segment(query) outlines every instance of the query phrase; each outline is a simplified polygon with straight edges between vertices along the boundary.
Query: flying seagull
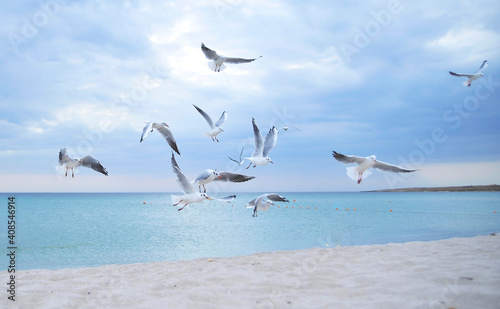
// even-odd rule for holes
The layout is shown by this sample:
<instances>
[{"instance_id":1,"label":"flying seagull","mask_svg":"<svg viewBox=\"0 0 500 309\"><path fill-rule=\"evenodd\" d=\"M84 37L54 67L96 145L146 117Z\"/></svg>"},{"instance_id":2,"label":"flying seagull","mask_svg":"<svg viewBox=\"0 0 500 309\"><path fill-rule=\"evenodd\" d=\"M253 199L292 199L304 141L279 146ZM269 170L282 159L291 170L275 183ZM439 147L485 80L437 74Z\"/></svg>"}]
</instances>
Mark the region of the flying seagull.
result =
<instances>
[{"instance_id":1,"label":"flying seagull","mask_svg":"<svg viewBox=\"0 0 500 309\"><path fill-rule=\"evenodd\" d=\"M205 199L212 200L209 196L204 193L200 193L195 191L195 190L184 174L182 172L175 159L173 151L172 153L171 162L173 170L177 177L177 181L182 190L185 195L171 195L173 206L176 206L182 203L183 205L180 209L179 207L178 212L188 205L193 203L197 203L202 201Z\"/></svg>"},{"instance_id":2,"label":"flying seagull","mask_svg":"<svg viewBox=\"0 0 500 309\"><path fill-rule=\"evenodd\" d=\"M143 130L140 141L141 143L145 138L146 140L147 135L155 129L165 138L167 142L174 151L180 155L180 153L175 140L171 131L170 130L168 125L164 122L146 122L146 125Z\"/></svg>"},{"instance_id":3,"label":"flying seagull","mask_svg":"<svg viewBox=\"0 0 500 309\"><path fill-rule=\"evenodd\" d=\"M370 168L376 168L384 171L400 173L407 173L417 171L413 170L406 169L380 161L376 160L376 156L372 155L368 157L362 157L350 155L344 155L337 152L333 150L333 157L340 162L346 164L357 164L356 166L348 167L346 168L348 176L359 184L362 180L363 176L368 177L371 173Z\"/></svg>"},{"instance_id":4,"label":"flying seagull","mask_svg":"<svg viewBox=\"0 0 500 309\"><path fill-rule=\"evenodd\" d=\"M213 181L223 181L227 182L227 181L236 183L245 182L255 178L254 176L249 176L228 172L222 171L224 172L218 172L215 170L207 169L198 176L193 182L199 184L199 190L201 193L201 186L203 186L205 193L206 191L205 185Z\"/></svg>"},{"instance_id":5,"label":"flying seagull","mask_svg":"<svg viewBox=\"0 0 500 309\"><path fill-rule=\"evenodd\" d=\"M207 47L202 43L201 48L203 52L207 59L212 60L212 61L208 63L210 69L214 71L215 72L220 72L220 71L225 69L226 68L224 64L225 63L230 63L235 64L252 62L258 58L248 59L227 57L218 55L215 51ZM259 58L263 56L258 57Z\"/></svg>"},{"instance_id":6,"label":"flying seagull","mask_svg":"<svg viewBox=\"0 0 500 309\"><path fill-rule=\"evenodd\" d=\"M257 217L257 211L259 210L266 211L271 207L269 206L274 205L272 201L287 202L289 202L286 198L275 193L267 194L268 193L261 195L247 203L246 208L252 208L253 210L253 217Z\"/></svg>"},{"instance_id":7,"label":"flying seagull","mask_svg":"<svg viewBox=\"0 0 500 309\"><path fill-rule=\"evenodd\" d=\"M216 200L218 201L230 203L231 202L236 198L236 195L230 195L230 196L219 198L213 198L211 199Z\"/></svg>"},{"instance_id":8,"label":"flying seagull","mask_svg":"<svg viewBox=\"0 0 500 309\"><path fill-rule=\"evenodd\" d=\"M226 121L228 116L226 112L224 111L218 121L214 124L211 118L201 109L195 105L193 103L193 105L197 110L204 118L210 126L211 130L211 131L204 134L208 136L209 137L211 137L213 141L215 141L219 142L218 138L217 140L217 135L224 131L223 130L220 126Z\"/></svg>"},{"instance_id":9,"label":"flying seagull","mask_svg":"<svg viewBox=\"0 0 500 309\"><path fill-rule=\"evenodd\" d=\"M264 142L261 134L255 122L255 118L252 118L252 123L254 132L255 142L255 149L251 156L252 157L244 157L251 161L250 164L246 169L248 169L254 163L254 169L257 165L264 166L269 163L273 163L271 159L268 155L269 153L277 143L278 134L278 130L273 126L269 131Z\"/></svg>"},{"instance_id":10,"label":"flying seagull","mask_svg":"<svg viewBox=\"0 0 500 309\"><path fill-rule=\"evenodd\" d=\"M244 160L242 160L242 152L243 154L244 147L242 147L239 157L239 161L232 158L228 156L228 158L232 161L236 163L240 166L243 164Z\"/></svg>"},{"instance_id":11,"label":"flying seagull","mask_svg":"<svg viewBox=\"0 0 500 309\"><path fill-rule=\"evenodd\" d=\"M460 73L456 73L449 71L450 74L454 76L461 77L466 77L469 79L463 83L464 85L470 87L470 86L472 82L473 81L481 77L483 77L483 75L481 72L482 70L486 68L488 64L486 59L484 61L477 71L476 72L472 74Z\"/></svg>"},{"instance_id":12,"label":"flying seagull","mask_svg":"<svg viewBox=\"0 0 500 309\"><path fill-rule=\"evenodd\" d=\"M101 163L94 157L90 155L85 156L79 159L70 157L66 153L66 148L62 148L59 153L59 165L65 167L65 175L66 177L70 168L72 172L72 176L74 179L74 169L80 166L91 168L96 171L108 176L108 173Z\"/></svg>"}]
</instances>

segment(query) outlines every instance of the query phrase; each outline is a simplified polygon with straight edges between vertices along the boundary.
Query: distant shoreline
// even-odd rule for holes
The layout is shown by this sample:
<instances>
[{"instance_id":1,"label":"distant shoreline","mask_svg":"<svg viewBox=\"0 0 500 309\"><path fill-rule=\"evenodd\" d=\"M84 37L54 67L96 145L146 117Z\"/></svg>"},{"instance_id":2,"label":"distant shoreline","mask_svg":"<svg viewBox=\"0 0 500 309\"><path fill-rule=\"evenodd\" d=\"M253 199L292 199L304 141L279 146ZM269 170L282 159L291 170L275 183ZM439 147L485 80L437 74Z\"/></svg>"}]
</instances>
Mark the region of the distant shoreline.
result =
<instances>
[{"instance_id":1,"label":"distant shoreline","mask_svg":"<svg viewBox=\"0 0 500 309\"><path fill-rule=\"evenodd\" d=\"M410 188L388 189L367 191L364 192L473 192L496 191L500 191L500 185L493 184L493 185L459 186L439 187L420 187Z\"/></svg>"}]
</instances>

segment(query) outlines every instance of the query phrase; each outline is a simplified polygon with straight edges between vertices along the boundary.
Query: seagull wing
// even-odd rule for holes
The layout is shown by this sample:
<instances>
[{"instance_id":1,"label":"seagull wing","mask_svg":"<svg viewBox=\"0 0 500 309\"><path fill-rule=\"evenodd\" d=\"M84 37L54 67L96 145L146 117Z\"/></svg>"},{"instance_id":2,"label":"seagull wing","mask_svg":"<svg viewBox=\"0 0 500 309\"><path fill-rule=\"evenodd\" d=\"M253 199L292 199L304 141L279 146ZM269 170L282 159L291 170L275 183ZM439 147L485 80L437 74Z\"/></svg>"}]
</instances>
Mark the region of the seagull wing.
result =
<instances>
[{"instance_id":1,"label":"seagull wing","mask_svg":"<svg viewBox=\"0 0 500 309\"><path fill-rule=\"evenodd\" d=\"M143 130L140 141L141 142L145 139L151 130L152 128L153 122L147 122L144 128L143 129Z\"/></svg>"},{"instance_id":2,"label":"seagull wing","mask_svg":"<svg viewBox=\"0 0 500 309\"><path fill-rule=\"evenodd\" d=\"M214 181L222 181L237 182L237 183L241 182L245 182L255 178L254 176L248 176L240 174L228 172L219 172L219 174L221 178L215 178Z\"/></svg>"},{"instance_id":3,"label":"seagull wing","mask_svg":"<svg viewBox=\"0 0 500 309\"><path fill-rule=\"evenodd\" d=\"M59 153L59 165L62 165L69 161L70 161L70 157L66 154L66 148L62 148Z\"/></svg>"},{"instance_id":4,"label":"seagull wing","mask_svg":"<svg viewBox=\"0 0 500 309\"><path fill-rule=\"evenodd\" d=\"M188 194L195 193L195 190L186 177L182 172L175 159L174 154L172 151L172 155L171 162L173 170L177 177L177 181L182 190L185 194Z\"/></svg>"},{"instance_id":5,"label":"seagull wing","mask_svg":"<svg viewBox=\"0 0 500 309\"><path fill-rule=\"evenodd\" d=\"M209 178L213 171L211 170L206 170L200 174L195 180L194 182L196 183L196 182L205 180Z\"/></svg>"},{"instance_id":6,"label":"seagull wing","mask_svg":"<svg viewBox=\"0 0 500 309\"><path fill-rule=\"evenodd\" d=\"M265 194L264 196L268 199L272 201L287 202L289 202L289 200L284 197L280 195L275 193L270 193L272 194Z\"/></svg>"},{"instance_id":7,"label":"seagull wing","mask_svg":"<svg viewBox=\"0 0 500 309\"><path fill-rule=\"evenodd\" d=\"M224 111L219 119L215 124L216 127L220 127L227 119L228 118L228 114Z\"/></svg>"},{"instance_id":8,"label":"seagull wing","mask_svg":"<svg viewBox=\"0 0 500 309\"><path fill-rule=\"evenodd\" d=\"M227 57L224 62L235 64L242 63L246 63L251 62L261 57L263 56L261 56L257 58L249 59L239 58Z\"/></svg>"},{"instance_id":9,"label":"seagull wing","mask_svg":"<svg viewBox=\"0 0 500 309\"><path fill-rule=\"evenodd\" d=\"M243 146L242 149L240 153L239 157L240 163L239 161L240 165L242 161L242 155L244 148Z\"/></svg>"},{"instance_id":10,"label":"seagull wing","mask_svg":"<svg viewBox=\"0 0 500 309\"><path fill-rule=\"evenodd\" d=\"M201 48L203 52L207 59L211 60L215 60L220 57L219 56L215 51L207 47L202 43Z\"/></svg>"},{"instance_id":11,"label":"seagull wing","mask_svg":"<svg viewBox=\"0 0 500 309\"><path fill-rule=\"evenodd\" d=\"M78 161L80 162L82 166L90 168L107 176L108 176L108 173L101 163L94 157L90 155L88 155L83 157Z\"/></svg>"},{"instance_id":12,"label":"seagull wing","mask_svg":"<svg viewBox=\"0 0 500 309\"><path fill-rule=\"evenodd\" d=\"M276 145L278 136L278 130L273 126L268 133L266 137L265 144L264 142L263 155L265 157L267 157L269 153L273 148Z\"/></svg>"},{"instance_id":13,"label":"seagull wing","mask_svg":"<svg viewBox=\"0 0 500 309\"><path fill-rule=\"evenodd\" d=\"M476 73L476 74L481 72L482 70L486 68L488 64L486 59L475 73Z\"/></svg>"},{"instance_id":14,"label":"seagull wing","mask_svg":"<svg viewBox=\"0 0 500 309\"><path fill-rule=\"evenodd\" d=\"M375 164L371 167L386 171L400 173L407 173L417 171L415 170L411 170L402 168L398 166L390 164L383 162L377 160Z\"/></svg>"},{"instance_id":15,"label":"seagull wing","mask_svg":"<svg viewBox=\"0 0 500 309\"><path fill-rule=\"evenodd\" d=\"M357 164L361 163L367 159L362 157L350 155L344 155L339 153L335 151L333 151L333 157L338 161L345 164Z\"/></svg>"},{"instance_id":16,"label":"seagull wing","mask_svg":"<svg viewBox=\"0 0 500 309\"><path fill-rule=\"evenodd\" d=\"M236 163L240 165L240 162L228 156L228 157L230 160L235 162Z\"/></svg>"},{"instance_id":17,"label":"seagull wing","mask_svg":"<svg viewBox=\"0 0 500 309\"><path fill-rule=\"evenodd\" d=\"M249 202L244 206L247 208L254 208L256 203L257 199L261 197L259 196L260 197L255 198Z\"/></svg>"},{"instance_id":18,"label":"seagull wing","mask_svg":"<svg viewBox=\"0 0 500 309\"><path fill-rule=\"evenodd\" d=\"M255 142L255 149L252 155L252 157L255 157L262 156L264 147L263 138L261 134L259 129L256 124L254 118L252 118L252 123L254 132Z\"/></svg>"},{"instance_id":19,"label":"seagull wing","mask_svg":"<svg viewBox=\"0 0 500 309\"><path fill-rule=\"evenodd\" d=\"M457 77L465 77L469 78L473 77L473 74L457 73L449 71L450 74Z\"/></svg>"},{"instance_id":20,"label":"seagull wing","mask_svg":"<svg viewBox=\"0 0 500 309\"><path fill-rule=\"evenodd\" d=\"M166 140L170 146L174 151L180 155L180 153L175 140L171 131L166 126L162 126L158 128L157 129Z\"/></svg>"},{"instance_id":21,"label":"seagull wing","mask_svg":"<svg viewBox=\"0 0 500 309\"><path fill-rule=\"evenodd\" d=\"M208 123L211 128L212 129L216 128L215 127L211 118L201 109L195 105L193 103L193 105L197 110L204 118Z\"/></svg>"}]
</instances>

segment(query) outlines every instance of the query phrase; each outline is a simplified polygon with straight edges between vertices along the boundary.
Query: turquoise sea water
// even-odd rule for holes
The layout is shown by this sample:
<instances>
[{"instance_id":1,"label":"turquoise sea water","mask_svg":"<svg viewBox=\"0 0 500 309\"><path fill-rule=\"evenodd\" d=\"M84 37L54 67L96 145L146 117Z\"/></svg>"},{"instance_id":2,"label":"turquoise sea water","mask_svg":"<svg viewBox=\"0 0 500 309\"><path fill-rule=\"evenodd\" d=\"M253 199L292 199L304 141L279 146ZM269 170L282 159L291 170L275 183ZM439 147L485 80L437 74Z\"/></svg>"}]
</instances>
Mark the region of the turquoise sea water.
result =
<instances>
[{"instance_id":1,"label":"turquoise sea water","mask_svg":"<svg viewBox=\"0 0 500 309\"><path fill-rule=\"evenodd\" d=\"M224 257L272 251L325 247L345 246L399 242L436 240L454 237L468 237L500 232L500 192L461 192L401 193L360 192L352 193L279 193L290 199L289 203L277 203L268 211L258 213L258 217L253 218L251 210L243 207L247 202L260 194L240 193L232 203L209 201L191 205L179 212L170 203L170 195L166 193L141 193L5 194L0 194L0 229L1 249L0 270L6 270L9 264L8 253L7 205L9 196L14 196L16 204L16 269L53 269L91 267L110 264L125 264L172 260L184 260L205 257Z\"/></svg>"}]
</instances>

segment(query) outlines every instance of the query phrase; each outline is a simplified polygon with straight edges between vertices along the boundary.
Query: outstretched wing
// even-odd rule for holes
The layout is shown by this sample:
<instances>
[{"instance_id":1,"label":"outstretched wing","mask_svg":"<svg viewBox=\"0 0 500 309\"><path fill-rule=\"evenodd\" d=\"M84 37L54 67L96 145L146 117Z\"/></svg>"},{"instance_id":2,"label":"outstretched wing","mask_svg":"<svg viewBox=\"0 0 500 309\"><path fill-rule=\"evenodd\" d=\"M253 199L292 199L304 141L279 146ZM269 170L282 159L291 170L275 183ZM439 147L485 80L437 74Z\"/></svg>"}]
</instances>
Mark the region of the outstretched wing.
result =
<instances>
[{"instance_id":1,"label":"outstretched wing","mask_svg":"<svg viewBox=\"0 0 500 309\"><path fill-rule=\"evenodd\" d=\"M174 137L173 136L172 132L165 126L162 126L158 128L157 129L160 133L166 140L167 142L174 151L180 155L180 153Z\"/></svg>"},{"instance_id":2,"label":"outstretched wing","mask_svg":"<svg viewBox=\"0 0 500 309\"><path fill-rule=\"evenodd\" d=\"M227 57L224 62L235 64L242 63L246 63L251 62L261 57L263 56L261 56L257 58L249 59L239 58Z\"/></svg>"},{"instance_id":3,"label":"outstretched wing","mask_svg":"<svg viewBox=\"0 0 500 309\"><path fill-rule=\"evenodd\" d=\"M220 127L227 119L228 118L228 114L224 111L219 119L215 124L216 127Z\"/></svg>"},{"instance_id":4,"label":"outstretched wing","mask_svg":"<svg viewBox=\"0 0 500 309\"><path fill-rule=\"evenodd\" d=\"M457 73L449 71L449 72L452 76L461 77L465 77L469 78L473 77L473 74Z\"/></svg>"},{"instance_id":5,"label":"outstretched wing","mask_svg":"<svg viewBox=\"0 0 500 309\"><path fill-rule=\"evenodd\" d=\"M257 157L262 155L264 147L263 138L258 127L257 126L253 117L252 119L252 123L254 132L255 144L255 149L252 155L252 157Z\"/></svg>"},{"instance_id":6,"label":"outstretched wing","mask_svg":"<svg viewBox=\"0 0 500 309\"><path fill-rule=\"evenodd\" d=\"M275 193L270 193L272 194L267 194L264 196L268 197L266 198L272 201L287 202L289 202L289 200L284 197L280 195Z\"/></svg>"},{"instance_id":7,"label":"outstretched wing","mask_svg":"<svg viewBox=\"0 0 500 309\"><path fill-rule=\"evenodd\" d=\"M144 128L143 129L143 130L140 141L141 142L145 139L151 130L152 128L153 122L147 122Z\"/></svg>"},{"instance_id":8,"label":"outstretched wing","mask_svg":"<svg viewBox=\"0 0 500 309\"><path fill-rule=\"evenodd\" d=\"M80 162L82 166L90 168L107 176L108 176L108 173L101 163L94 157L90 155L88 155L83 157L78 161Z\"/></svg>"},{"instance_id":9,"label":"outstretched wing","mask_svg":"<svg viewBox=\"0 0 500 309\"><path fill-rule=\"evenodd\" d=\"M192 186L186 177L182 172L175 159L173 151L172 153L171 162L173 170L177 177L177 181L182 190L185 194L190 194L195 192L194 188Z\"/></svg>"},{"instance_id":10,"label":"outstretched wing","mask_svg":"<svg viewBox=\"0 0 500 309\"><path fill-rule=\"evenodd\" d=\"M203 42L201 45L201 48L203 52L207 59L214 60L216 60L219 56L215 51L205 46Z\"/></svg>"},{"instance_id":11,"label":"outstretched wing","mask_svg":"<svg viewBox=\"0 0 500 309\"><path fill-rule=\"evenodd\" d=\"M486 59L475 73L476 73L476 74L480 72L485 68L486 68L488 64Z\"/></svg>"},{"instance_id":12,"label":"outstretched wing","mask_svg":"<svg viewBox=\"0 0 500 309\"><path fill-rule=\"evenodd\" d=\"M70 161L70 157L66 154L66 148L62 148L59 153L59 165L62 165L69 161Z\"/></svg>"},{"instance_id":13,"label":"outstretched wing","mask_svg":"<svg viewBox=\"0 0 500 309\"><path fill-rule=\"evenodd\" d=\"M228 172L219 172L219 174L221 178L215 178L214 181L222 181L237 182L237 183L241 182L245 182L255 178L254 176L248 176L240 174Z\"/></svg>"},{"instance_id":14,"label":"outstretched wing","mask_svg":"<svg viewBox=\"0 0 500 309\"><path fill-rule=\"evenodd\" d=\"M269 153L273 148L276 145L278 136L278 130L273 126L268 133L266 137L265 144L264 142L263 155L265 157L267 157Z\"/></svg>"},{"instance_id":15,"label":"outstretched wing","mask_svg":"<svg viewBox=\"0 0 500 309\"><path fill-rule=\"evenodd\" d=\"M195 105L193 103L193 105L197 110L204 118L207 122L211 128L212 129L216 128L215 127L211 118L201 109Z\"/></svg>"},{"instance_id":16,"label":"outstretched wing","mask_svg":"<svg viewBox=\"0 0 500 309\"><path fill-rule=\"evenodd\" d=\"M335 151L333 151L333 157L338 161L345 164L357 164L361 163L367 159L362 157L350 155L344 155L339 153Z\"/></svg>"},{"instance_id":17,"label":"outstretched wing","mask_svg":"<svg viewBox=\"0 0 500 309\"><path fill-rule=\"evenodd\" d=\"M377 160L375 164L371 167L386 171L400 173L407 173L417 171L415 170L405 169L401 167L383 162Z\"/></svg>"}]
</instances>

